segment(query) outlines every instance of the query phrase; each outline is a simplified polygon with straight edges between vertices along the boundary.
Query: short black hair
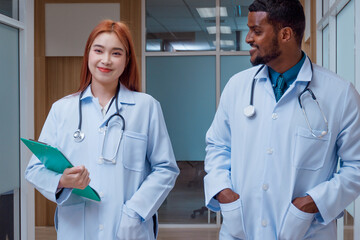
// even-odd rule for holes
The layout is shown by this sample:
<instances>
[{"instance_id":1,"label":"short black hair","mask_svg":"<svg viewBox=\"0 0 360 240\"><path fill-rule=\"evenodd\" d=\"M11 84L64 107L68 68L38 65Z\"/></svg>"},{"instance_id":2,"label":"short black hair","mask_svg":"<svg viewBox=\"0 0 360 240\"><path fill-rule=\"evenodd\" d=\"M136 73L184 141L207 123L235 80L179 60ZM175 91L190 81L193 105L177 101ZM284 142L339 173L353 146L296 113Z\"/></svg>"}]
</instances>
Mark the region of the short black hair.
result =
<instances>
[{"instance_id":1,"label":"short black hair","mask_svg":"<svg viewBox=\"0 0 360 240\"><path fill-rule=\"evenodd\" d=\"M270 24L274 26L275 32L285 27L290 27L294 32L297 43L301 46L302 39L304 34L305 26L305 17L303 8L301 4L298 0L255 0L249 7L249 12L257 12L262 11L268 13L268 20Z\"/></svg>"}]
</instances>

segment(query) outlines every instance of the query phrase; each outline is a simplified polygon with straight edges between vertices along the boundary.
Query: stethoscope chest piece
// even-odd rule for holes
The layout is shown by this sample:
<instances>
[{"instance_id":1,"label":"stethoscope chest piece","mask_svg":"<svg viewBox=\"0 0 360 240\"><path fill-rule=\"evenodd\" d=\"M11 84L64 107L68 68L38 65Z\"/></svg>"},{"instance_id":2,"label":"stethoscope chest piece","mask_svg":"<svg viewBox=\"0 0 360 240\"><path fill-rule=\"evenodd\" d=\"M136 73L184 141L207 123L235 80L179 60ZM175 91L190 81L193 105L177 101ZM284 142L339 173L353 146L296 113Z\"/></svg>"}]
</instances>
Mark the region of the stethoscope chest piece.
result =
<instances>
[{"instance_id":1,"label":"stethoscope chest piece","mask_svg":"<svg viewBox=\"0 0 360 240\"><path fill-rule=\"evenodd\" d=\"M255 115L255 107L252 105L248 105L248 106L244 108L244 115L249 118Z\"/></svg>"},{"instance_id":2,"label":"stethoscope chest piece","mask_svg":"<svg viewBox=\"0 0 360 240\"><path fill-rule=\"evenodd\" d=\"M76 142L82 142L85 137L84 133L79 129L75 131L73 135L75 143Z\"/></svg>"}]
</instances>

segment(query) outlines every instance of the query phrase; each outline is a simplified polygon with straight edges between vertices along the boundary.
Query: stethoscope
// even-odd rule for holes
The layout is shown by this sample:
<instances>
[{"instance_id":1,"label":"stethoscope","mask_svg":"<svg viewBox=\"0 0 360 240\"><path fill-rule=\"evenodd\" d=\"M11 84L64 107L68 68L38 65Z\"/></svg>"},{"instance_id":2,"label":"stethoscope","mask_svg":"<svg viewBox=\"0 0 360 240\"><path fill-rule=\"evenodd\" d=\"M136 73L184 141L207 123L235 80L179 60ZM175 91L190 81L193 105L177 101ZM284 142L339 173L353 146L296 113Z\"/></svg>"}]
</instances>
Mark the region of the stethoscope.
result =
<instances>
[{"instance_id":1,"label":"stethoscope","mask_svg":"<svg viewBox=\"0 0 360 240\"><path fill-rule=\"evenodd\" d=\"M100 161L110 162L111 163L115 164L116 155L118 151L120 144L122 136L122 134L125 129L125 121L124 117L120 114L118 106L118 97L120 90L120 82L117 88L117 92L113 98L112 98L108 108L107 111L109 110L111 106L115 99L116 112L109 117L105 123L104 130L104 137L102 145L102 150L100 156ZM115 117L116 116L117 116L121 119L122 123L121 131L115 152L113 156L109 158L105 158L103 153L105 145L105 141L107 134L108 126L111 119ZM85 90L80 93L79 98L79 119L78 128L74 133L73 135L74 141L78 143L83 141L85 137L85 133L81 130L82 122L82 116L81 99L83 95Z\"/></svg>"},{"instance_id":2,"label":"stethoscope","mask_svg":"<svg viewBox=\"0 0 360 240\"><path fill-rule=\"evenodd\" d=\"M308 127L312 135L313 136L317 138L321 138L325 136L328 132L328 122L319 104L315 95L311 89L309 87L311 81L309 81L306 86L304 90L299 94L298 99L299 104L305 118ZM311 126L308 119L304 106L303 106L301 98L305 92L309 92L312 98L316 103L321 113L324 120L326 126L326 130L322 131L320 135L316 135ZM256 83L256 77L259 72L266 66L262 65L257 71L254 76L252 83L250 97L250 101L249 105L244 108L244 115L249 118L252 118L255 114L255 108L253 103L254 91ZM313 74L313 66L311 61L309 58L311 68L312 76Z\"/></svg>"}]
</instances>

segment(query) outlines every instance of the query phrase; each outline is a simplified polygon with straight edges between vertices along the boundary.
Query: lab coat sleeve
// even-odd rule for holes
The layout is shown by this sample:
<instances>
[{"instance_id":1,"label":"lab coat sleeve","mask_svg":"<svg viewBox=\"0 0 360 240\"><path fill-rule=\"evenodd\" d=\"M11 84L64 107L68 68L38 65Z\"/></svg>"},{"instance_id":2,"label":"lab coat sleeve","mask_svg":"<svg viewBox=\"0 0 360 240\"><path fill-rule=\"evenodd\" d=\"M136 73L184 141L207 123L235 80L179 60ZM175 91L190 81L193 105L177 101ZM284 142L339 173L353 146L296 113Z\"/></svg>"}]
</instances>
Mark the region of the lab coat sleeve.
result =
<instances>
[{"instance_id":1,"label":"lab coat sleeve","mask_svg":"<svg viewBox=\"0 0 360 240\"><path fill-rule=\"evenodd\" d=\"M146 155L151 167L151 172L145 179L138 190L134 194L125 204L127 208L131 209L141 216L142 219L146 221L154 215L173 187L176 179L179 173L172 147L163 116L160 105L156 100L152 99L152 103L150 105L150 118L149 122L147 154Z\"/></svg>"},{"instance_id":2,"label":"lab coat sleeve","mask_svg":"<svg viewBox=\"0 0 360 240\"><path fill-rule=\"evenodd\" d=\"M214 211L219 211L220 207L219 202L214 198L217 193L226 188L232 188L230 173L231 165L231 135L230 122L227 108L231 102L227 100L230 88L228 84L225 88L221 97L219 106L216 113L213 121L206 135L206 141L207 147L206 147L205 170L207 174L204 178L205 199L205 203L208 208Z\"/></svg>"},{"instance_id":3,"label":"lab coat sleeve","mask_svg":"<svg viewBox=\"0 0 360 240\"><path fill-rule=\"evenodd\" d=\"M336 139L338 157L340 157L340 169L330 180L322 183L307 192L314 200L319 210L317 218L322 224L327 224L333 220L353 201L359 196L360 190L360 106L360 97L350 82L349 84L345 98L340 131Z\"/></svg>"},{"instance_id":4,"label":"lab coat sleeve","mask_svg":"<svg viewBox=\"0 0 360 240\"><path fill-rule=\"evenodd\" d=\"M56 193L58 184L62 175L58 173L48 170L39 160L34 154L32 156L25 172L25 177L29 182L33 184L38 191L45 197L50 200L58 204L62 204L71 194L71 189L64 189L58 198L56 198ZM52 146L56 146L56 128L57 130L55 111L53 106L50 111L46 120L39 138L39 141L46 143Z\"/></svg>"}]
</instances>

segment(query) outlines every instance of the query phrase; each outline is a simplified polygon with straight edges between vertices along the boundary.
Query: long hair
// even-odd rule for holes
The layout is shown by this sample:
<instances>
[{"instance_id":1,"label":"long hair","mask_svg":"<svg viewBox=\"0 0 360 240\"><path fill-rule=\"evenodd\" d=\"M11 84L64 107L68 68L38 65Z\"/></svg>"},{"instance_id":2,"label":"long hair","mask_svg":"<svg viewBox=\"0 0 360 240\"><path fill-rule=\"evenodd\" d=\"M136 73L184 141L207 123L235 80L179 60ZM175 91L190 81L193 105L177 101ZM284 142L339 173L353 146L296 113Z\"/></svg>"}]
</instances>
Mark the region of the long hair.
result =
<instances>
[{"instance_id":1,"label":"long hair","mask_svg":"<svg viewBox=\"0 0 360 240\"><path fill-rule=\"evenodd\" d=\"M115 33L124 47L126 52L126 56L127 62L126 66L123 72L119 78L119 82L120 82L130 90L140 92L140 78L132 38L130 31L127 25L121 22L117 22L110 20L103 20L96 26L90 34L86 43L81 71L80 80L80 84L78 92L85 90L91 82L92 76L88 66L89 52L92 44L95 39L99 34L104 33Z\"/></svg>"}]
</instances>

